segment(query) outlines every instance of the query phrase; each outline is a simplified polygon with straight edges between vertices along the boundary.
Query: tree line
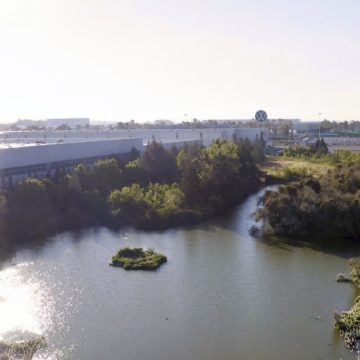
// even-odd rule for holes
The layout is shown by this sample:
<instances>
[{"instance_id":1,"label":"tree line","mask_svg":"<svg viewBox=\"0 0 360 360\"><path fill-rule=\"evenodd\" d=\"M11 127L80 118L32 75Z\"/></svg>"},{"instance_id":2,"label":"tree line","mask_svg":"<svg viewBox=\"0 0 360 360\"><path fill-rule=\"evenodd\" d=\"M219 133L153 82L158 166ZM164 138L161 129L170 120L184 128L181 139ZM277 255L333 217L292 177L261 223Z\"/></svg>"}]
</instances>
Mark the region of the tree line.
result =
<instances>
[{"instance_id":1,"label":"tree line","mask_svg":"<svg viewBox=\"0 0 360 360\"><path fill-rule=\"evenodd\" d=\"M142 157L133 149L127 162L116 159L98 160L94 165L78 164L70 174L59 170L50 177L42 179L28 177L0 194L0 235L9 238L25 238L31 236L46 236L60 231L77 229L92 226L107 226L116 228L125 225L129 225L145 229L163 229L168 227L192 224L239 203L258 187L260 175L257 164L264 159L264 143L260 140L252 144L248 139L231 142L217 140L208 148L192 145L179 150L174 147L168 151L160 143L154 142L150 143Z\"/></svg>"}]
</instances>

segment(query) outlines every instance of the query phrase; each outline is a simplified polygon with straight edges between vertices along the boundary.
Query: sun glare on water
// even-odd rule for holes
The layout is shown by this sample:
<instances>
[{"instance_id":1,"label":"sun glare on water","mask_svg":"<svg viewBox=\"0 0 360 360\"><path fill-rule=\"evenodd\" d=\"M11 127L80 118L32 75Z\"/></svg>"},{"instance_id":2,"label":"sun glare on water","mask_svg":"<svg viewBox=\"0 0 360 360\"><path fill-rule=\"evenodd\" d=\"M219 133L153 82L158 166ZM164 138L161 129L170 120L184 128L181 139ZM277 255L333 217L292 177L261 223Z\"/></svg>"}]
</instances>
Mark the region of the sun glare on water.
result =
<instances>
[{"instance_id":1,"label":"sun glare on water","mask_svg":"<svg viewBox=\"0 0 360 360\"><path fill-rule=\"evenodd\" d=\"M36 352L32 359L40 360L44 359L51 360L60 359L64 358L64 351L69 352L71 347L59 348L58 344L54 344L50 339L53 334L64 330L64 315L62 311L56 308L54 294L60 285L51 281L51 275L34 269L34 263L30 262L24 262L16 265L8 267L0 271L0 342L11 343L25 341L44 336L47 346L44 350ZM63 302L63 307L72 306L72 303ZM51 273L51 268L47 270Z\"/></svg>"},{"instance_id":2,"label":"sun glare on water","mask_svg":"<svg viewBox=\"0 0 360 360\"><path fill-rule=\"evenodd\" d=\"M30 334L41 334L41 325L37 315L39 312L37 296L40 290L40 284L25 282L22 273L31 263L25 263L0 271L0 339L9 341L16 340L26 337Z\"/></svg>"},{"instance_id":3,"label":"sun glare on water","mask_svg":"<svg viewBox=\"0 0 360 360\"><path fill-rule=\"evenodd\" d=\"M36 281L31 277L29 269L33 263L29 262L19 264L0 271L0 341L12 341L25 340L34 335L42 335L51 324L50 312L51 308L51 299L46 294L46 288L42 285L41 281Z\"/></svg>"}]
</instances>

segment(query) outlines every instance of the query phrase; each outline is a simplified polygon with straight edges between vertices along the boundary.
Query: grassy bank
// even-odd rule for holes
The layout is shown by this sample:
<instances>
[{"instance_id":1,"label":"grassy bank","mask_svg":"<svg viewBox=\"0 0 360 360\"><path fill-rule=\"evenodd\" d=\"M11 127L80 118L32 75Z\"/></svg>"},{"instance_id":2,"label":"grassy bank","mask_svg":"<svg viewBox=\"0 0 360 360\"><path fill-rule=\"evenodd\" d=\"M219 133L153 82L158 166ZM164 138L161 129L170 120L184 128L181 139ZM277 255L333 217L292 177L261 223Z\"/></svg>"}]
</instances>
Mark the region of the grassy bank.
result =
<instances>
[{"instance_id":1,"label":"grassy bank","mask_svg":"<svg viewBox=\"0 0 360 360\"><path fill-rule=\"evenodd\" d=\"M260 168L266 176L275 178L281 181L288 180L295 180L310 176L318 178L326 174L330 170L336 166L334 164L317 162L310 159L299 159L293 158L293 159L276 156L271 157L266 157L265 163L261 164Z\"/></svg>"}]
</instances>

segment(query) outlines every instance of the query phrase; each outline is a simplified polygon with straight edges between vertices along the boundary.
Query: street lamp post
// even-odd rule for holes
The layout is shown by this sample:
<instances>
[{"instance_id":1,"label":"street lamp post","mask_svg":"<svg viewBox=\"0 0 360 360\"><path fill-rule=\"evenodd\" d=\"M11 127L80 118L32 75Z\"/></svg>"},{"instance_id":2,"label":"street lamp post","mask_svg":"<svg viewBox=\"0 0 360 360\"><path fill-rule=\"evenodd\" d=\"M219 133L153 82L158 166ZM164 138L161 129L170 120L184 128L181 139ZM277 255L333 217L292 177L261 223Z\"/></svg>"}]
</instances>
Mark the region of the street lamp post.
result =
<instances>
[{"instance_id":1,"label":"street lamp post","mask_svg":"<svg viewBox=\"0 0 360 360\"><path fill-rule=\"evenodd\" d=\"M318 135L318 139L320 142L320 138L321 124L321 117L322 113L318 113L319 117L319 122Z\"/></svg>"}]
</instances>

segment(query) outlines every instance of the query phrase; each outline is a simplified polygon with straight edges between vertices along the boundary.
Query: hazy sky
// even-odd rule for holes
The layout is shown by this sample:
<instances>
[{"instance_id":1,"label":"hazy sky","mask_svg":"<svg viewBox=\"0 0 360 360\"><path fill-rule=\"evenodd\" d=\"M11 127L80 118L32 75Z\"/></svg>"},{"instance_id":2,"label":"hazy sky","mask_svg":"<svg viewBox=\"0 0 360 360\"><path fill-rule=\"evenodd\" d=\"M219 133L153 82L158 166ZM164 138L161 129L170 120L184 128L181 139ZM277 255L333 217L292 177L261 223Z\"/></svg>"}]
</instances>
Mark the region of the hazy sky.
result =
<instances>
[{"instance_id":1,"label":"hazy sky","mask_svg":"<svg viewBox=\"0 0 360 360\"><path fill-rule=\"evenodd\" d=\"M0 0L0 122L9 122L19 118L88 117L95 120L115 121L167 119L184 120L186 113L188 118L251 118L257 109L264 108L271 117L299 117L306 120L317 119L319 111L328 119L360 119L360 0L354 0L133 0Z\"/></svg>"}]
</instances>

